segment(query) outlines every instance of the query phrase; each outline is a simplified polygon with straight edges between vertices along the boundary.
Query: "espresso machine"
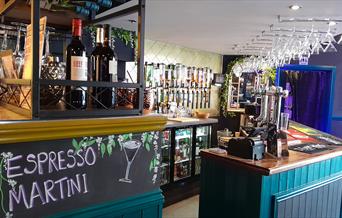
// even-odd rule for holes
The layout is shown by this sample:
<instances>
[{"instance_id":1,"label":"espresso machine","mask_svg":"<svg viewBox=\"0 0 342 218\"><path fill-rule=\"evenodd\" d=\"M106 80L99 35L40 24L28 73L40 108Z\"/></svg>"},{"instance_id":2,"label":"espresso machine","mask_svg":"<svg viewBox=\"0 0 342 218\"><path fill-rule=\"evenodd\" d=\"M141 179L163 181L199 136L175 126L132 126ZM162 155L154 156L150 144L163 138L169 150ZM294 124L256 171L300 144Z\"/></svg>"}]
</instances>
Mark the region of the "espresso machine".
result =
<instances>
[{"instance_id":1,"label":"espresso machine","mask_svg":"<svg viewBox=\"0 0 342 218\"><path fill-rule=\"evenodd\" d=\"M227 150L229 154L246 158L246 156L250 156L250 159L261 159L265 150L265 144L267 148L267 152L276 157L278 157L286 155L286 152L282 152L281 146L279 143L280 133L279 135L280 124L280 120L282 100L288 96L289 92L281 87L272 86L270 87L266 87L260 90L258 94L261 96L261 102L260 115L255 118L251 118L253 126L246 127L242 127L242 130L247 137L245 138L238 138L229 141Z\"/></svg>"}]
</instances>

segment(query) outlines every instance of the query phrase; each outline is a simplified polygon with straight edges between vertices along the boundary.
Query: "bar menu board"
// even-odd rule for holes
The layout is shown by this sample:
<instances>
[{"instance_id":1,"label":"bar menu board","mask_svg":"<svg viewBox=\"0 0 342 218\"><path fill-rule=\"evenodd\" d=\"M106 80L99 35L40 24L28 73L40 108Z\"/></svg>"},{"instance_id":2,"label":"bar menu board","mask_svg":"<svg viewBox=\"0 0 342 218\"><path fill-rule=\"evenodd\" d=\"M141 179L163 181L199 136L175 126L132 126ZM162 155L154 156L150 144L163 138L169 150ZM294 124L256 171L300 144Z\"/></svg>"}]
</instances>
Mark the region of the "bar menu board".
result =
<instances>
[{"instance_id":1,"label":"bar menu board","mask_svg":"<svg viewBox=\"0 0 342 218\"><path fill-rule=\"evenodd\" d=\"M111 135L36 142L32 142L2 145L0 153L0 217L43 217L67 211L74 210L107 202L121 199L150 191L159 187L159 178L158 174L160 158L160 151L159 147L160 141L160 132L146 132L135 134Z\"/></svg>"}]
</instances>

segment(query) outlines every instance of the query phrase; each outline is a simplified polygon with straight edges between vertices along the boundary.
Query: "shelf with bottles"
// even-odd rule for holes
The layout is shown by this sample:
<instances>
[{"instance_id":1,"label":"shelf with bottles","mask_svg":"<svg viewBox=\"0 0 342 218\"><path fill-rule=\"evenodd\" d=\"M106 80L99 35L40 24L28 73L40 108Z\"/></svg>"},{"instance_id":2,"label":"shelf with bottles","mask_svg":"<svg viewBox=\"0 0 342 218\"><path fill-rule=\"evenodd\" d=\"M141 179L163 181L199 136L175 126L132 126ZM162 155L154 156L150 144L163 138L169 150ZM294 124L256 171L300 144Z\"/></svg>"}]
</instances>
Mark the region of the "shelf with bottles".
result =
<instances>
[{"instance_id":1,"label":"shelf with bottles","mask_svg":"<svg viewBox=\"0 0 342 218\"><path fill-rule=\"evenodd\" d=\"M175 130L175 138L176 138L175 142L174 165L174 181L176 181L182 178L188 177L191 176L191 172L192 150L192 130L191 128L188 128L184 129L179 129Z\"/></svg>"},{"instance_id":2,"label":"shelf with bottles","mask_svg":"<svg viewBox=\"0 0 342 218\"><path fill-rule=\"evenodd\" d=\"M165 164L162 164L160 172L161 172L160 175L160 185L165 185L169 183L170 181L170 169L169 165Z\"/></svg>"},{"instance_id":3,"label":"shelf with bottles","mask_svg":"<svg viewBox=\"0 0 342 218\"><path fill-rule=\"evenodd\" d=\"M156 63L145 63L145 79L146 87L153 90L155 112L167 114L172 104L174 104L178 107L182 107L190 109L199 109L210 108L211 85L213 78L213 71L207 67L203 68L190 67L180 64L172 64L166 65L162 63L154 64Z\"/></svg>"},{"instance_id":4,"label":"shelf with bottles","mask_svg":"<svg viewBox=\"0 0 342 218\"><path fill-rule=\"evenodd\" d=\"M176 145L175 151L175 155L174 157L175 163L178 163L191 160L191 145L187 144L183 143L185 144Z\"/></svg>"},{"instance_id":5,"label":"shelf with bottles","mask_svg":"<svg viewBox=\"0 0 342 218\"><path fill-rule=\"evenodd\" d=\"M147 87L155 88L159 87L168 88L210 88L213 78L213 72L211 68L205 67L201 68L193 67L189 67L179 63L166 65L162 63L145 63L145 81Z\"/></svg>"},{"instance_id":6,"label":"shelf with bottles","mask_svg":"<svg viewBox=\"0 0 342 218\"><path fill-rule=\"evenodd\" d=\"M183 161L185 162L180 162L176 164L175 163L174 170L174 181L177 181L191 176L191 162L189 161Z\"/></svg>"},{"instance_id":7,"label":"shelf with bottles","mask_svg":"<svg viewBox=\"0 0 342 218\"><path fill-rule=\"evenodd\" d=\"M40 19L40 28L31 27L30 34L26 34L27 24L22 24L20 32L27 37L33 35L39 35L38 40L24 39L18 36L16 41L20 46L15 46L15 51L11 57L17 69L17 63L22 63L22 68L27 68L25 72L15 69L16 75L9 76L1 74L1 70L6 68L4 58L0 67L0 103L12 104L18 111L22 106L31 118L61 118L142 115L144 111L143 66L143 49L139 45L143 44L144 36L143 29L144 22L134 23L124 26L111 26L106 37L109 46L102 45L101 56L103 64L98 65L96 55L90 57L92 36L89 28L78 27L73 29L79 31L76 37L73 33L67 56L61 61L64 51L59 51L58 55L49 49L49 37L57 35L62 44L52 47L60 49L71 39L70 34L61 27L51 28L54 23L52 14L47 17ZM121 9L112 14L107 12L112 24L113 19L130 17L136 20L142 19L145 1L140 0L138 5L131 4L126 8ZM132 54L129 59L118 59L123 55L116 56L115 51L111 56L108 52L104 55L105 49L112 50L111 42L115 43L122 42L123 38L129 41L123 43L125 47L129 47ZM20 7L30 8L31 6L21 1L13 1L13 6L6 5L3 12L6 16L6 21L11 20L8 15L17 9L26 14L26 10ZM35 0L31 11L39 12L31 14L30 9L28 14L36 23L40 16L33 16L46 13L46 9L38 9L45 3L41 0L39 6ZM133 78L125 72L128 60L134 62L137 70ZM82 36L81 31L87 29L86 34L85 47L79 40ZM5 33L15 35L18 28L6 29ZM29 56L32 52L25 52L26 48L37 50L39 54ZM71 19L60 19L65 17L58 14L60 20L67 20L71 25ZM1 24L0 29L7 27L11 23ZM132 34L131 41L122 35ZM95 69L94 65L101 66L101 72ZM22 45L24 41L29 42L29 46ZM106 19L101 19L101 24L106 23ZM40 56L39 61L31 56ZM77 37L79 42L72 44ZM14 81L19 84L7 84ZM27 60L27 66L31 65L32 69L25 66ZM71 46L76 46L73 52ZM19 92L20 99L16 98ZM17 22L19 17L14 17ZM133 37L139 34L139 38ZM94 78L94 74L100 76ZM101 2L106 0L95 0ZM97 19L91 21L97 22ZM19 47L23 48L17 51ZM10 52L9 48L6 52Z\"/></svg>"}]
</instances>

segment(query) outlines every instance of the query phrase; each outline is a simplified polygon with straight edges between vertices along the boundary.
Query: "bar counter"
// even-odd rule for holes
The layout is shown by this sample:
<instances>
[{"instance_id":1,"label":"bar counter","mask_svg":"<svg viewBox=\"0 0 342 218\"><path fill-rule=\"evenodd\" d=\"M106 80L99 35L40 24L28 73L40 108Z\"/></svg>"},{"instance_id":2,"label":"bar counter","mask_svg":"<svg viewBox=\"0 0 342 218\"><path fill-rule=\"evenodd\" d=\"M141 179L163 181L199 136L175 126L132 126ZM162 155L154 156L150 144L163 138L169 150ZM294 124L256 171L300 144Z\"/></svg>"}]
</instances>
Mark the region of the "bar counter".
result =
<instances>
[{"instance_id":1,"label":"bar counter","mask_svg":"<svg viewBox=\"0 0 342 218\"><path fill-rule=\"evenodd\" d=\"M304 166L307 165L323 161L337 157L342 156L342 146L330 150L314 154L308 154L300 152L293 151L289 150L289 157L284 157L277 159L267 154L265 158L261 160L257 161L246 159L241 158L227 154L218 154L207 149L202 151L201 156L205 156L207 158L211 158L219 160L238 167L243 167L250 170L260 174L268 176Z\"/></svg>"},{"instance_id":2,"label":"bar counter","mask_svg":"<svg viewBox=\"0 0 342 218\"><path fill-rule=\"evenodd\" d=\"M208 125L214 124L219 122L217 121L219 120L212 118L203 119L195 118L197 119L196 121L192 121L180 122L172 121L168 120L166 126L166 128L178 128L190 126Z\"/></svg>"},{"instance_id":3,"label":"bar counter","mask_svg":"<svg viewBox=\"0 0 342 218\"><path fill-rule=\"evenodd\" d=\"M220 154L208 149L201 152L202 161L201 172L201 182L200 205L199 217L259 217L263 218L272 217L340 217L341 212L342 182L342 140L327 134L296 123L292 123L290 130L295 132L295 136L302 134L307 136L306 141L321 144L329 145L329 149L315 153L306 153L293 150L289 150L289 157L274 158L266 154L265 158L259 161L241 158L227 154ZM331 140L335 142L334 144L322 140L325 139Z\"/></svg>"}]
</instances>

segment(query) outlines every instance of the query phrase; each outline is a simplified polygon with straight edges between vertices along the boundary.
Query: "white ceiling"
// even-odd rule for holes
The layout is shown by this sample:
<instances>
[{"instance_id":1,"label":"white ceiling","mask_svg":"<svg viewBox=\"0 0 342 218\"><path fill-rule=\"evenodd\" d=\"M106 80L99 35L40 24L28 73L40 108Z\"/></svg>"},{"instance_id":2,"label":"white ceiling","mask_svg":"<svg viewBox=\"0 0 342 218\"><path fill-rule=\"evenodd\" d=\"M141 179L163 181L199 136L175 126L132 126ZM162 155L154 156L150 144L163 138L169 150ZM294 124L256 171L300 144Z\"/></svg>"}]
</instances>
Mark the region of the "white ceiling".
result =
<instances>
[{"instance_id":1,"label":"white ceiling","mask_svg":"<svg viewBox=\"0 0 342 218\"><path fill-rule=\"evenodd\" d=\"M269 30L269 25L293 27L294 23L288 24L278 24L278 15L285 17L297 17L304 18L314 17L321 18L327 17L334 18L342 18L342 0L255 0L146 0L146 38L148 39L171 43L197 49L223 54L237 54L233 49L234 44L244 44L249 42L264 30ZM298 4L304 7L297 11L291 11L288 7L293 4ZM342 32L342 23L337 25L338 32ZM322 29L326 30L328 25L324 24ZM311 24L306 23L309 28Z\"/></svg>"}]
</instances>

